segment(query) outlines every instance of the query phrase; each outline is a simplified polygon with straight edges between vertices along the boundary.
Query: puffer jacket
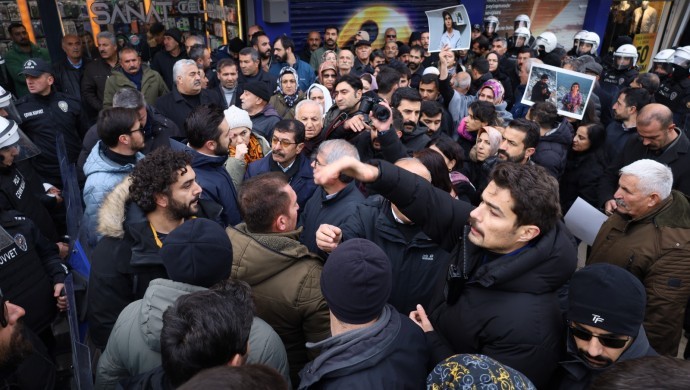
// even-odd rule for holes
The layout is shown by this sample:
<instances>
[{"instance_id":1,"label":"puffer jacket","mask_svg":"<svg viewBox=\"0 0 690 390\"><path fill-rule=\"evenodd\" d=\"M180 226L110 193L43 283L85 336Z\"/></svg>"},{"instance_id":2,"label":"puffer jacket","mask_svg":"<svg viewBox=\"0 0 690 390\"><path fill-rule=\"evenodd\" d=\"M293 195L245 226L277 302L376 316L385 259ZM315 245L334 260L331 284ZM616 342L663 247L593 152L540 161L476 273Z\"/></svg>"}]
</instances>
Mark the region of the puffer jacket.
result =
<instances>
[{"instance_id":1,"label":"puffer jacket","mask_svg":"<svg viewBox=\"0 0 690 390\"><path fill-rule=\"evenodd\" d=\"M302 229L284 233L250 233L245 223L241 223L234 228L228 227L226 230L233 246L233 263L231 277L247 282L252 288L258 316L264 319L276 331L283 341L287 352L293 384L298 384L298 373L306 363L316 357L317 352L308 353L304 343L321 341L330 336L329 310L320 289L320 280L322 269L321 259L297 241Z\"/></svg>"},{"instance_id":2,"label":"puffer jacket","mask_svg":"<svg viewBox=\"0 0 690 390\"><path fill-rule=\"evenodd\" d=\"M86 177L86 182L83 193L83 197L85 206L82 224L85 228L88 239L88 245L95 246L99 237L96 231L98 220L98 213L104 199L112 190L116 185L123 181L126 176L134 169L134 164L119 165L108 159L104 154L102 149L106 146L99 140L89 155L84 166L84 173ZM143 159L144 155L138 152L136 156L137 161Z\"/></svg>"},{"instance_id":3,"label":"puffer jacket","mask_svg":"<svg viewBox=\"0 0 690 390\"><path fill-rule=\"evenodd\" d=\"M681 192L674 190L669 198L655 211L632 220L618 213L614 213L602 226L594 242L587 264L606 262L623 267L639 278L645 286L647 301L644 325L651 345L659 354L676 356L683 328L683 314L690 295L690 209L690 200Z\"/></svg>"},{"instance_id":4,"label":"puffer jacket","mask_svg":"<svg viewBox=\"0 0 690 390\"><path fill-rule=\"evenodd\" d=\"M121 313L108 340L107 347L99 359L96 377L96 389L114 389L119 381L125 378L141 374L161 365L160 342L160 334L163 326L162 315L180 296L207 289L205 288L165 279L154 279L150 284L143 298L128 305ZM278 336L267 323L255 316L250 332L247 362L266 365L278 370L288 381L288 368L285 350Z\"/></svg>"},{"instance_id":5,"label":"puffer jacket","mask_svg":"<svg viewBox=\"0 0 690 390\"><path fill-rule=\"evenodd\" d=\"M154 105L159 97L167 94L169 90L160 74L146 66L142 65L141 71L143 72L140 91L144 96L145 101L149 105ZM103 101L103 108L111 108L114 94L121 89L128 87L137 89L135 84L124 74L124 70L118 65L112 71L111 76L106 80Z\"/></svg>"},{"instance_id":6,"label":"puffer jacket","mask_svg":"<svg viewBox=\"0 0 690 390\"><path fill-rule=\"evenodd\" d=\"M556 179L560 179L565 170L568 152L570 148L574 134L571 124L564 119L559 125L557 129L552 133L541 136L535 152L531 159L536 163L547 169Z\"/></svg>"}]
</instances>

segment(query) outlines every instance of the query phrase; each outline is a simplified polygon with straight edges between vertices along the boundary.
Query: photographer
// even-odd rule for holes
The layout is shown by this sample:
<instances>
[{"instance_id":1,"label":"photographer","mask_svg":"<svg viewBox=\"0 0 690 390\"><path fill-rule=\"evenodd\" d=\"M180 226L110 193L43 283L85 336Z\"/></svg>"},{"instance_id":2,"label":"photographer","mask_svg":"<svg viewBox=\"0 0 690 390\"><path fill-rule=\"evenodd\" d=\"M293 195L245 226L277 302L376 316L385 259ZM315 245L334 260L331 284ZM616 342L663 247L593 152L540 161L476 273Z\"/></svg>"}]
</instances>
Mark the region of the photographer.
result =
<instances>
[{"instance_id":1,"label":"photographer","mask_svg":"<svg viewBox=\"0 0 690 390\"><path fill-rule=\"evenodd\" d=\"M345 139L349 141L362 131L367 129L364 112L359 108L363 101L369 101L369 97L364 95L363 90L363 85L360 79L351 75L343 75L336 82L334 92L335 105L328 111L324 120L324 139Z\"/></svg>"}]
</instances>

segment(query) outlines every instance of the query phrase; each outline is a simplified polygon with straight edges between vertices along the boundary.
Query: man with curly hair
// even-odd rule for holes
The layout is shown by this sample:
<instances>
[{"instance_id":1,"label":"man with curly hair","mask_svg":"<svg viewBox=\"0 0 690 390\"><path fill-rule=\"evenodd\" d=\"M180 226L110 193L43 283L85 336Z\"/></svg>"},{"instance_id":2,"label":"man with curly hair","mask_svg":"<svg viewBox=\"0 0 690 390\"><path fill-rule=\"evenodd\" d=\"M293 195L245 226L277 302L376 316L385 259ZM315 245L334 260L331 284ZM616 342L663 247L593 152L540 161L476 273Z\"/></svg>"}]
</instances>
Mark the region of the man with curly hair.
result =
<instances>
[{"instance_id":1,"label":"man with curly hair","mask_svg":"<svg viewBox=\"0 0 690 390\"><path fill-rule=\"evenodd\" d=\"M103 203L99 213L98 231L103 237L96 247L91 257L91 269L88 291L87 313L90 326L90 339L96 348L103 349L118 315L126 305L142 297L150 281L157 278L167 278L167 273L158 252L168 234L187 219L197 216L217 220L222 209L216 203L200 200L202 189L196 181L196 174L191 166L191 157L184 152L161 148L153 152L139 162L128 178L114 188Z\"/></svg>"}]
</instances>

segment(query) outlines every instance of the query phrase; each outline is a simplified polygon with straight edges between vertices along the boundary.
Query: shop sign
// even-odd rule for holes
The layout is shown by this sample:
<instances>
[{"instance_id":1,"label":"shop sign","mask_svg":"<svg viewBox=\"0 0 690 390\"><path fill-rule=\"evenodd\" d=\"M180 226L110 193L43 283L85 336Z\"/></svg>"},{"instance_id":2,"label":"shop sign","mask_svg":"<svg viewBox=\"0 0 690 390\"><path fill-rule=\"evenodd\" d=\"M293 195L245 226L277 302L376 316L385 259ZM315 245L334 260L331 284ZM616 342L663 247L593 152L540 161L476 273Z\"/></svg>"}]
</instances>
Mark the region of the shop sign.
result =
<instances>
[{"instance_id":1,"label":"shop sign","mask_svg":"<svg viewBox=\"0 0 690 390\"><path fill-rule=\"evenodd\" d=\"M168 18L168 9L173 6L173 1L169 0L161 0L163 1L152 0L148 12L145 12L143 2L139 2L138 6L133 6L128 3L121 5L116 3L111 6L109 3L97 1L91 4L90 9L93 22L100 25L104 25L118 23L130 23L137 20L148 23L151 21L152 17L158 22L165 22ZM183 0L178 2L175 7L180 14L203 14L201 0Z\"/></svg>"},{"instance_id":2,"label":"shop sign","mask_svg":"<svg viewBox=\"0 0 690 390\"><path fill-rule=\"evenodd\" d=\"M648 69L650 62L652 53L656 39L657 33L646 33L644 34L635 34L633 41L633 45L637 48L638 56L637 67L644 71Z\"/></svg>"}]
</instances>

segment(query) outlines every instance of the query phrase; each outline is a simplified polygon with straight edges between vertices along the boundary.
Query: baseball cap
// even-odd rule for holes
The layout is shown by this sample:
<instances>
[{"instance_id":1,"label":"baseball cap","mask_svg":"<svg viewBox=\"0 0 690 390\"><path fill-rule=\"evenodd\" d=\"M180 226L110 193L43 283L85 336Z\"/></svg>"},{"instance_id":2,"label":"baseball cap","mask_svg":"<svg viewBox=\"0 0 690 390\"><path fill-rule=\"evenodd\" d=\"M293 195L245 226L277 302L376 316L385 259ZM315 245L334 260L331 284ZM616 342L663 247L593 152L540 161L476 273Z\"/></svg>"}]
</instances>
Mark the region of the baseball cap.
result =
<instances>
[{"instance_id":1,"label":"baseball cap","mask_svg":"<svg viewBox=\"0 0 690 390\"><path fill-rule=\"evenodd\" d=\"M20 74L29 75L34 77L38 77L45 73L53 74L51 66L45 60L38 58L32 58L24 62L22 72L21 70Z\"/></svg>"}]
</instances>

